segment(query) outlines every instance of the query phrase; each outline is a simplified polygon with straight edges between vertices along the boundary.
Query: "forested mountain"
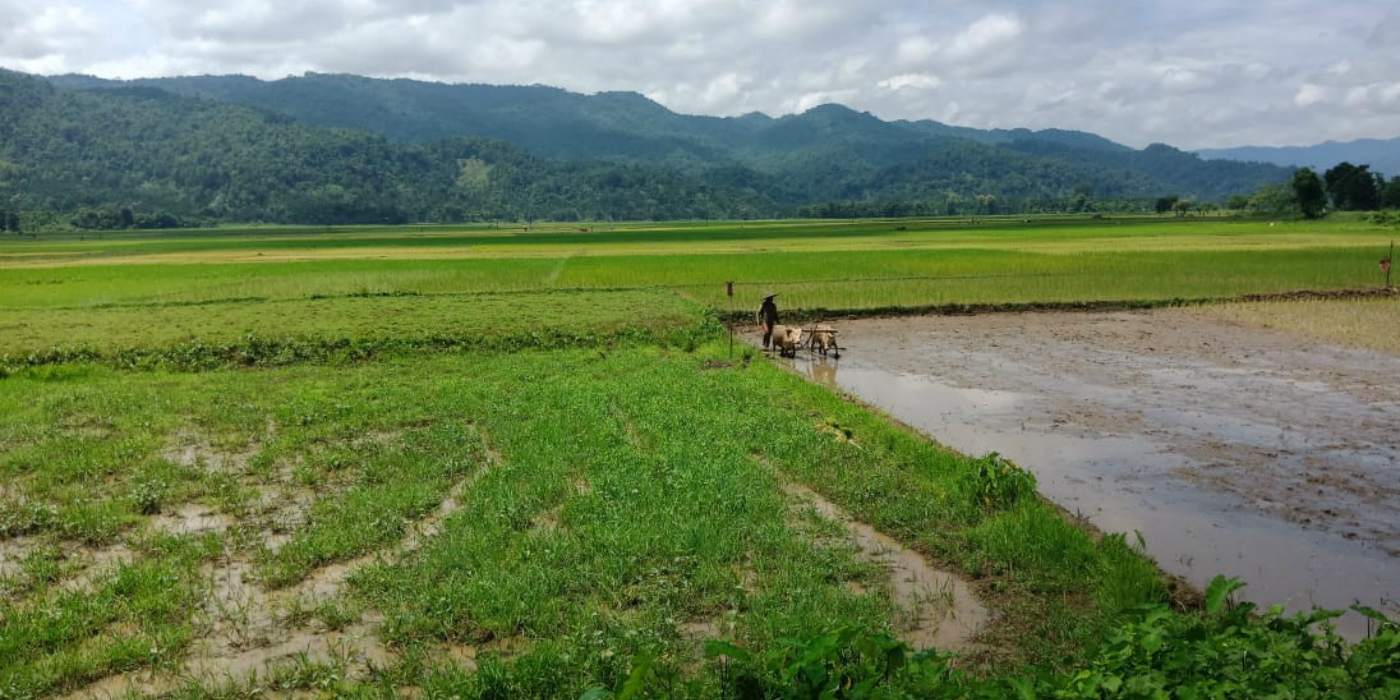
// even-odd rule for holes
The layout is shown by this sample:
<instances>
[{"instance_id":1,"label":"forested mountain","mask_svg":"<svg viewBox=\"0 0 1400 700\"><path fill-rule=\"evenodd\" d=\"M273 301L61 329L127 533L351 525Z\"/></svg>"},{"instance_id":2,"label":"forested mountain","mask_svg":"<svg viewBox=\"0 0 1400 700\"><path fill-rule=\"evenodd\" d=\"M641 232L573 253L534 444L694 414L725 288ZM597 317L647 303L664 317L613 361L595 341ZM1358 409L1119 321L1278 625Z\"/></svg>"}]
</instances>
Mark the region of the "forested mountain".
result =
<instances>
[{"instance_id":1,"label":"forested mountain","mask_svg":"<svg viewBox=\"0 0 1400 700\"><path fill-rule=\"evenodd\" d=\"M460 135L505 140L541 157L638 160L694 169L723 164L741 165L771 174L795 174L811 183L842 181L848 190L864 190L881 169L907 165L950 148L950 141L967 140L1100 169L1115 169L1141 174L1152 182L1136 193L1145 196L1167 191L1204 199L1219 199L1287 178L1282 170L1254 165L1219 166L1159 145L1140 152L1092 134L1061 130L983 130L945 125L931 120L886 122L839 105L821 105L801 114L774 119L761 114L721 118L677 114L637 93L603 93L587 96L543 86L451 85L404 80L383 80L344 75L311 74L267 82L241 76L204 76L140 80L136 84L275 110L310 124L373 131L400 142L421 143ZM92 89L130 84L78 76L52 78L58 84ZM820 187L809 194L818 200L839 196L840 187ZM1053 197L1060 193L1042 189L1040 196ZM810 168L834 171L812 176Z\"/></svg>"},{"instance_id":2,"label":"forested mountain","mask_svg":"<svg viewBox=\"0 0 1400 700\"><path fill-rule=\"evenodd\" d=\"M758 113L728 119L676 114L634 92L581 95L553 88L456 85L316 74L270 82L243 77L190 77L118 82L73 75L46 79L0 70L0 208L138 220L160 213L183 220L313 222L527 219L645 219L782 216L821 211L946 214L1058 210L1086 207L1092 200L1148 199L1167 194L1213 201L1288 178L1290 170L1268 165L1210 162L1160 144L1138 151L1081 131L973 130L930 121L890 122L834 104L775 119Z\"/></svg>"},{"instance_id":3,"label":"forested mountain","mask_svg":"<svg viewBox=\"0 0 1400 700\"><path fill-rule=\"evenodd\" d=\"M369 132L308 126L277 112L181 96L150 87L127 87L97 92L58 89L42 80L14 73L0 73L0 199L15 210L73 212L92 208L131 209L134 216L157 211L183 219L320 223L488 219L637 219L716 216L772 216L779 211L769 195L733 183L723 170L695 176L641 163L570 162L542 159L501 141L459 138L406 147ZM775 191L780 188L760 180L755 183Z\"/></svg>"},{"instance_id":4,"label":"forested mountain","mask_svg":"<svg viewBox=\"0 0 1400 700\"><path fill-rule=\"evenodd\" d=\"M1202 158L1260 162L1287 166L1310 167L1320 172L1342 162L1349 162L1356 165L1370 165L1372 171L1382 173L1388 176L1400 176L1400 138L1386 140L1364 139L1346 142L1327 141L1313 146L1287 147L1245 147L1222 149L1209 149L1196 151Z\"/></svg>"}]
</instances>

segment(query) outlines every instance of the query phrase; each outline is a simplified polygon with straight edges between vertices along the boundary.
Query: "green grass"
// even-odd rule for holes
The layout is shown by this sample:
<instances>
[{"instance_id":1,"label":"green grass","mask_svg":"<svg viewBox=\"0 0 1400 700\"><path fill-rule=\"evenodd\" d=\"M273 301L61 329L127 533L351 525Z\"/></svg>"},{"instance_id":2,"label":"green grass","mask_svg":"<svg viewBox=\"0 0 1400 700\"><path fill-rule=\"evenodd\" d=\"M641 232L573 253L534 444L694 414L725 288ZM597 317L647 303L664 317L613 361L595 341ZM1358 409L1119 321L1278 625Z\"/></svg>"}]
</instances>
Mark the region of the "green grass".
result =
<instances>
[{"instance_id":1,"label":"green grass","mask_svg":"<svg viewBox=\"0 0 1400 700\"><path fill-rule=\"evenodd\" d=\"M800 483L970 581L999 617L962 667L1005 695L1021 674L1066 697L1094 697L1076 671L1154 673L1181 659L1148 647L1174 635L1174 650L1244 638L1263 658L1324 659L1301 651L1316 641L1277 618L1253 627L1238 616L1199 626L1192 615L1154 617L1170 592L1156 568L1122 535L1094 536L1031 493L1032 481L998 461L958 455L744 351L732 359L717 343L713 311L747 311L770 289L788 311L912 309L934 305L1144 301L1373 285L1376 251L1389 232L1357 222L1160 221L955 220L644 225L516 232L486 229L225 230L0 243L0 486L0 698L55 695L115 673L152 669L177 697L243 697L263 689L383 697L409 686L432 696L566 698L640 679L654 698L782 695L796 677L892 659L896 611L882 570L860 561L838 526L804 511L783 488ZM367 667L351 645L331 657L291 656L258 677L180 680L185 665L212 639L250 644L256 631L277 638L353 629L390 645L392 661ZM977 685L950 670L916 663L883 677L892 691L953 697ZM186 535L164 531L188 512L211 512L225 525ZM704 641L720 637L741 646L734 662L701 654ZM1368 649L1353 679L1384 674L1387 655ZM218 574L236 569L248 577L231 609ZM737 280L735 300L723 296L724 281ZM1190 656L1193 673L1214 665Z\"/></svg>"},{"instance_id":2,"label":"green grass","mask_svg":"<svg viewBox=\"0 0 1400 700\"><path fill-rule=\"evenodd\" d=\"M699 322L697 306L669 292L653 290L604 293L595 292L281 299L274 301L245 300L194 305L174 304L83 309L0 309L0 356L17 356L64 348L88 348L109 354L127 350L148 351L195 343L214 345L237 343L248 337L318 341L350 341L371 345L460 340L488 346L534 335L559 337L574 336L608 337L627 332L646 334Z\"/></svg>"},{"instance_id":3,"label":"green grass","mask_svg":"<svg viewBox=\"0 0 1400 700\"><path fill-rule=\"evenodd\" d=\"M409 655L447 642L482 645L483 672L458 677L467 698L509 687L521 697L565 697L624 678L633 655L652 652L708 688L723 685L721 666L698 658L698 643L683 631L687 623L704 622L758 650L842 626L889 630L891 605L878 575L832 539L831 526L790 516L782 481L806 482L850 511L979 580L984 591L1021 600L994 634L998 661L1057 661L1086 647L1122 606L1162 598L1152 567L1137 567L1143 597L1102 594L1101 572L1139 558L1132 551L1105 549L1033 498L1004 509L985 509L966 478L970 460L947 452L764 362L727 364L713 354L642 347L633 349L426 357L339 368L304 365L285 369L192 374L128 373L98 369L49 381L15 376L0 383L0 462L8 503L42 504L50 519L6 533L48 543L138 541L151 518L130 494L139 483L161 483L163 513L192 501L234 516L241 524L212 540L225 554L257 564L264 590L297 585L326 565L376 553L383 563L362 569L352 578L354 597L384 619L379 634ZM115 624L107 612L52 639L31 623L6 628L12 645L0 687L60 690L112 670L173 662L171 656L134 658L102 632ZM172 649L185 649L192 635L189 596L204 595L190 573L203 553L173 561L140 554L134 568L184 566L180 593L134 636L169 635ZM1028 511L1042 514L1032 530L1080 552L1071 562L1044 556L1028 545L992 546L978 534L991 527L1018 528ZM398 552L399 540L465 478L459 509L417 550ZM305 516L275 551L261 543L272 532L268 512L309 493ZM4 614L79 604L42 585L11 591ZM94 508L112 514L96 532L77 532L65 524ZM49 673L45 654L72 655L75 681ZM1052 646L1015 631L1033 623L1061 630ZM493 656L492 641L512 640L519 653ZM855 441L834 439L831 423L840 424ZM178 457L190 445L199 446L201 459ZM160 594L137 588L138 601Z\"/></svg>"},{"instance_id":4,"label":"green grass","mask_svg":"<svg viewBox=\"0 0 1400 700\"><path fill-rule=\"evenodd\" d=\"M146 667L162 667L176 663L194 634L189 614L198 601L201 587L196 565L210 554L200 541L157 539L145 542L144 556L129 564L123 563L98 572L83 586L70 589L47 583L20 599L12 596L0 601L0 619L4 619L4 633L0 635L0 696L20 698L55 690L73 689L115 673Z\"/></svg>"},{"instance_id":5,"label":"green grass","mask_svg":"<svg viewBox=\"0 0 1400 700\"><path fill-rule=\"evenodd\" d=\"M1199 297L1311 287L1336 288L1377 284L1373 260L1386 244L1389 229L1355 222L1286 222L1278 229L1257 221L1203 219L1187 221L1131 220L1124 222L1067 221L1007 222L972 226L945 220L901 224L910 230L894 231L894 222L799 222L737 226L661 226L584 234L545 231L516 235L474 232L419 235L406 228L391 236L383 232L268 236L226 231L206 239L128 239L120 244L144 249L142 256L101 257L91 263L29 268L22 260L38 250L27 243L0 243L0 265L7 281L0 289L0 308L86 307L113 304L299 298L360 293L458 293L556 289L675 288L724 310L731 301L723 295L724 281L739 281L734 305L748 309L768 288L783 293L788 308L861 309L953 303ZM101 253L115 243L89 241L32 245ZM189 251L170 247L197 243L270 254ZM424 240L465 245L437 256L424 254ZM309 254L276 258L278 249L310 245ZM368 241L373 243L374 255L356 258Z\"/></svg>"},{"instance_id":6,"label":"green grass","mask_svg":"<svg viewBox=\"0 0 1400 700\"><path fill-rule=\"evenodd\" d=\"M308 257L347 255L375 256L398 249L401 257L450 255L454 257L514 256L523 251L554 257L567 256L581 249L612 253L622 250L652 254L740 251L757 245L782 250L833 250L852 247L986 247L1044 245L1063 250L1085 250L1085 241L1144 241L1150 248L1154 241L1188 239L1194 247L1235 247L1257 243L1261 238L1298 244L1320 236L1358 243L1385 229L1359 220L1285 221L1233 218L1172 218L1129 216L1104 218L1056 217L1000 217L876 220L794 220L747 222L694 222L546 225L527 231L522 227L449 226L228 228L171 232L108 232L99 240L95 234L65 234L36 240L13 238L0 245L0 254L18 263L32 257L45 262L112 260L162 255L195 257L210 261L246 253L274 258L292 254Z\"/></svg>"}]
</instances>

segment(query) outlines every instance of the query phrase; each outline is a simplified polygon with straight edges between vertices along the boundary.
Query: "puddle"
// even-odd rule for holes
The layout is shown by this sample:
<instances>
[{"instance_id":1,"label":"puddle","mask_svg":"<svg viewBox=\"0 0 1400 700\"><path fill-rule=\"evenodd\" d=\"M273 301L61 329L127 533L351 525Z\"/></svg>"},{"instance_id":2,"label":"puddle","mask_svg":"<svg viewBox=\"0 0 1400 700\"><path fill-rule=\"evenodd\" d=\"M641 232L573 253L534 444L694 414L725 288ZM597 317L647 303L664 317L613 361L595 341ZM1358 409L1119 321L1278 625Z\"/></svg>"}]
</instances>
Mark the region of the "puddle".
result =
<instances>
[{"instance_id":1,"label":"puddle","mask_svg":"<svg viewBox=\"0 0 1400 700\"><path fill-rule=\"evenodd\" d=\"M248 463L261 449L260 443L254 442L240 450L224 451L216 448L204 434L192 428L182 428L174 436L171 444L167 445L160 453L165 460L178 466L203 469L213 474L224 473L242 473ZM275 434L275 425L269 422L269 434Z\"/></svg>"},{"instance_id":2,"label":"puddle","mask_svg":"<svg viewBox=\"0 0 1400 700\"><path fill-rule=\"evenodd\" d=\"M62 580L56 585L57 590L69 592L76 591L91 591L96 581L116 571L120 565L131 563L135 558L135 552L124 543L119 542L99 548L91 549L81 546L64 545L67 552L75 556L80 561L85 563L84 568L78 573Z\"/></svg>"},{"instance_id":3,"label":"puddle","mask_svg":"<svg viewBox=\"0 0 1400 700\"><path fill-rule=\"evenodd\" d=\"M835 505L810 489L800 485L788 484L783 487L789 494L808 504L825 518L839 524L846 530L849 541L858 548L858 558L884 568L889 574L892 601L899 615L895 625L897 638L918 650L932 647L953 652L966 652L976 648L971 641L989 621L990 613L976 598L967 584L953 574L935 569L921 555L868 525L852 519Z\"/></svg>"},{"instance_id":4,"label":"puddle","mask_svg":"<svg viewBox=\"0 0 1400 700\"><path fill-rule=\"evenodd\" d=\"M186 503L170 512L162 513L149 519L148 524L151 528L172 534L180 535L210 532L222 533L234 525L234 520L229 516L207 506L195 503Z\"/></svg>"},{"instance_id":5,"label":"puddle","mask_svg":"<svg viewBox=\"0 0 1400 700\"><path fill-rule=\"evenodd\" d=\"M1202 587L1216 574L1236 576L1248 584L1242 596L1262 604L1281 603L1291 609L1344 608L1355 602L1391 609L1400 597L1400 441L1393 426L1400 425L1400 390L1380 386L1375 377L1400 375L1400 357L1327 346L1298 348L1298 339L1167 312L1104 314L1017 314L848 321L841 324L843 355L839 362L801 355L792 365L816 380L856 395L944 444L974 456L997 450L1035 473L1043 494L1107 532L1140 532L1162 568ZM1341 632L1355 639L1365 634L1365 620L1350 614L1339 621Z\"/></svg>"}]
</instances>

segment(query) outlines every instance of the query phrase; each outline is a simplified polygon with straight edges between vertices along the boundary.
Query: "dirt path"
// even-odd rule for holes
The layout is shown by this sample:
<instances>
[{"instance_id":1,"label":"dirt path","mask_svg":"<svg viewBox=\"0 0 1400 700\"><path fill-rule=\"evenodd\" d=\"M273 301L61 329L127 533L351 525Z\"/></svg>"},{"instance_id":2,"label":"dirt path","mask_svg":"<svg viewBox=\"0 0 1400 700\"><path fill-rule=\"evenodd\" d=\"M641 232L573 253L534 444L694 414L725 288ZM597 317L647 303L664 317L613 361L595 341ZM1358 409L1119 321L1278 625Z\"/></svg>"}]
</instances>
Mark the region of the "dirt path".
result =
<instances>
[{"instance_id":1,"label":"dirt path","mask_svg":"<svg viewBox=\"0 0 1400 700\"><path fill-rule=\"evenodd\" d=\"M801 357L794 363L820 381L836 384L962 451L979 454L996 449L1036 471L1045 494L1109 531L1141 531L1164 568L1202 584L1217 572L1243 576L1255 598L1305 607L1311 603L1341 608L1357 599L1377 604L1400 595L1400 357L1301 341L1297 336L1210 320L1177 309L1148 312L1012 314L844 321L839 325L845 353L839 363Z\"/></svg>"}]
</instances>

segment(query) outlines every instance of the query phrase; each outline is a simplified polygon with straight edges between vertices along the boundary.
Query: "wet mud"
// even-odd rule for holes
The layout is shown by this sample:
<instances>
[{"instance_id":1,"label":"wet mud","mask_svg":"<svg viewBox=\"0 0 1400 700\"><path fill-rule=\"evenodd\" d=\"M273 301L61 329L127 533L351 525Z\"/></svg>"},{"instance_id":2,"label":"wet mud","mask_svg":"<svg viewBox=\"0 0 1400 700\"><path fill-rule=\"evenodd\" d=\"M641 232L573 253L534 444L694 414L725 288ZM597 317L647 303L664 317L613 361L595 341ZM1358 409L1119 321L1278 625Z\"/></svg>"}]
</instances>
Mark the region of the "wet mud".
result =
<instances>
[{"instance_id":1,"label":"wet mud","mask_svg":"<svg viewBox=\"0 0 1400 700\"><path fill-rule=\"evenodd\" d=\"M835 522L842 527L861 560L878 565L889 574L891 599L899 616L894 623L898 638L915 649L937 648L944 651L967 652L975 649L974 639L991 619L990 613L974 595L970 586L954 574L936 569L919 553L909 549L893 538L868 525L855 520L835 505L807 487L791 484L784 487L788 494L808 505L824 518Z\"/></svg>"},{"instance_id":2,"label":"wet mud","mask_svg":"<svg viewBox=\"0 0 1400 700\"><path fill-rule=\"evenodd\" d=\"M500 459L489 449L487 463L452 485L438 508L413 524L399 542L359 557L321 567L293 586L269 590L259 578L251 555L231 551L202 567L207 593L194 617L198 636L178 669L148 669L110 676L85 686L64 698L118 697L132 691L149 694L169 693L192 681L218 686L256 684L276 675L281 667L303 663L340 662L350 678L364 677L371 669L389 667L400 655L382 642L377 634L383 617L371 610L362 612L352 623L335 630L315 621L295 621L292 611L340 600L351 577L366 566L395 561L419 549L442 529L444 522L460 508L464 492ZM238 524L232 517L198 504L183 504L148 519L147 528L174 533L223 532ZM244 525L270 525L259 533L270 551L290 537L276 530L288 520L298 520L310 506L315 494L294 490L289 500L284 493L262 504ZM167 452L167 457L176 463L212 467L239 475L254 450L231 454L217 451L192 432L179 437L184 444ZM86 577L132 555L123 545L93 552L94 564L84 571ZM475 668L475 647L467 667ZM444 658L452 658L451 649L441 651ZM277 501L289 501L285 506L273 507ZM279 493L274 487L263 496Z\"/></svg>"},{"instance_id":3,"label":"wet mud","mask_svg":"<svg viewBox=\"0 0 1400 700\"><path fill-rule=\"evenodd\" d=\"M1236 575L1248 584L1242 597L1264 604L1282 603L1290 609L1343 608L1356 602L1393 609L1400 598L1400 385L1400 357L1301 340L1298 336L1205 319L1181 310L1101 313L1037 313L855 320L839 323L842 357L839 361L801 354L792 365L815 380L851 393L951 447L974 456L997 450L1036 473L1043 494L1107 532L1139 532L1163 569L1202 587L1216 574ZM1365 622L1351 614L1340 621L1342 633L1355 637L1365 634Z\"/></svg>"}]
</instances>

